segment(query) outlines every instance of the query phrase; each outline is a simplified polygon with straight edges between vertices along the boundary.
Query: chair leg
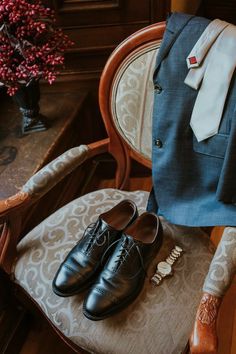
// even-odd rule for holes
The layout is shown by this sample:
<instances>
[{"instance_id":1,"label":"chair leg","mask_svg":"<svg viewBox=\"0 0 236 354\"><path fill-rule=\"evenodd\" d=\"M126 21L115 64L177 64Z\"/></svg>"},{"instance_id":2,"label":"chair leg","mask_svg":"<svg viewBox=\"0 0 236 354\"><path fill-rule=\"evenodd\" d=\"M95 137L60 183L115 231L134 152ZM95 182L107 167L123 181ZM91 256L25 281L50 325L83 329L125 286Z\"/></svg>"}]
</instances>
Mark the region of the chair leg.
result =
<instances>
[{"instance_id":1,"label":"chair leg","mask_svg":"<svg viewBox=\"0 0 236 354\"><path fill-rule=\"evenodd\" d=\"M1 283L0 292L0 329L1 327L0 336L0 353L10 353L14 354L19 353L27 335L29 330L29 316L27 312L23 307L19 305L18 301L14 298L14 293L8 278L0 270L0 285Z\"/></svg>"}]
</instances>

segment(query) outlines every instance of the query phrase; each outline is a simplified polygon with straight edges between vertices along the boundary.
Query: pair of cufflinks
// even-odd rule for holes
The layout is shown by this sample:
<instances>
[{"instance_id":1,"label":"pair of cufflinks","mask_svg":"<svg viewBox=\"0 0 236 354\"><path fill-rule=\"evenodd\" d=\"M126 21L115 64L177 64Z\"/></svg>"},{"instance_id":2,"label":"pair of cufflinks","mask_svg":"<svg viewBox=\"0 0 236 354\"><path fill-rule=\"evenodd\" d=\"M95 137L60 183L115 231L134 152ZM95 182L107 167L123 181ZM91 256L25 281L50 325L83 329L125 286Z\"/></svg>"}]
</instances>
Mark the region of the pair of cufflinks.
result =
<instances>
[{"instance_id":1,"label":"pair of cufflinks","mask_svg":"<svg viewBox=\"0 0 236 354\"><path fill-rule=\"evenodd\" d=\"M182 254L183 250L182 248L176 245L172 250L170 253L171 254L167 257L165 261L161 261L161 262L157 264L156 272L155 273L151 279L151 283L155 286L157 286L162 282L163 278L164 278L173 274L172 266L178 259Z\"/></svg>"}]
</instances>

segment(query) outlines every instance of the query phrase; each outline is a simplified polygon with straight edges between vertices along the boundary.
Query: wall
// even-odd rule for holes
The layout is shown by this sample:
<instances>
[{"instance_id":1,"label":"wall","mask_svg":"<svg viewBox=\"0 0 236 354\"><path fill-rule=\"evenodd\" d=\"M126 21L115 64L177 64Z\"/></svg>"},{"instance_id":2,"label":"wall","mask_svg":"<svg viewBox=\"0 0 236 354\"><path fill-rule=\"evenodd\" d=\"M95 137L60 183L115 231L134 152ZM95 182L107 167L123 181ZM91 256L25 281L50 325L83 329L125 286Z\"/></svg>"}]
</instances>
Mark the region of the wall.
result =
<instances>
[{"instance_id":1,"label":"wall","mask_svg":"<svg viewBox=\"0 0 236 354\"><path fill-rule=\"evenodd\" d=\"M191 13L195 13L198 8L200 3L201 3L201 0L172 0L171 3L171 9L174 13L174 11L180 12Z\"/></svg>"},{"instance_id":2,"label":"wall","mask_svg":"<svg viewBox=\"0 0 236 354\"><path fill-rule=\"evenodd\" d=\"M212 19L218 18L234 24L236 24L235 8L236 4L236 0L223 0L225 1L219 0L171 0L171 11L183 12L187 13L191 13L195 14L199 8L198 15L206 17Z\"/></svg>"},{"instance_id":3,"label":"wall","mask_svg":"<svg viewBox=\"0 0 236 354\"><path fill-rule=\"evenodd\" d=\"M91 78L98 79L109 55L121 41L136 31L155 22L162 21L166 16L170 9L170 0L139 0L138 5L136 0L51 0L50 3L56 12L58 25L63 28L64 32L73 40L75 44L66 55L66 69L64 73L68 80L91 80Z\"/></svg>"}]
</instances>

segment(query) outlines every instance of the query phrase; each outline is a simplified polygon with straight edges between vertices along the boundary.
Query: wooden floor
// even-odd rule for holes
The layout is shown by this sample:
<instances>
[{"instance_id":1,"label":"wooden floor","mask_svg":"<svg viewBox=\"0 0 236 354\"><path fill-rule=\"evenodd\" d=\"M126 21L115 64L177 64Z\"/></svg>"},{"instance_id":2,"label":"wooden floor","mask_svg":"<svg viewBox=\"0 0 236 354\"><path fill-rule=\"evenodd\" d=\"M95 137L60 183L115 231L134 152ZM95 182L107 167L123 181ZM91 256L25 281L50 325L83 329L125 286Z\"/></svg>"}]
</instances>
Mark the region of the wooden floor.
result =
<instances>
[{"instance_id":1,"label":"wooden floor","mask_svg":"<svg viewBox=\"0 0 236 354\"><path fill-rule=\"evenodd\" d=\"M75 351L70 350L57 336L47 324L43 323L38 323L32 322L32 328L29 333L27 337L24 345L22 349L19 354L71 354Z\"/></svg>"},{"instance_id":2,"label":"wooden floor","mask_svg":"<svg viewBox=\"0 0 236 354\"><path fill-rule=\"evenodd\" d=\"M19 354L72 354L73 351L67 348L57 337L46 323L35 323L33 320L31 329ZM219 349L218 354L236 354L236 279L235 279L225 298L220 311L220 325L218 329L219 337ZM108 187L114 187L114 181L112 172L114 169L113 162L105 157L102 162L94 161L95 167L96 167L87 182L84 188L83 193L96 189ZM133 190L141 189L145 190L149 190L151 185L151 180L149 171L147 170L140 169L139 166L135 166L133 176L131 179L130 189ZM103 170L110 171L110 176L104 178ZM216 244L218 241L216 238Z\"/></svg>"}]
</instances>

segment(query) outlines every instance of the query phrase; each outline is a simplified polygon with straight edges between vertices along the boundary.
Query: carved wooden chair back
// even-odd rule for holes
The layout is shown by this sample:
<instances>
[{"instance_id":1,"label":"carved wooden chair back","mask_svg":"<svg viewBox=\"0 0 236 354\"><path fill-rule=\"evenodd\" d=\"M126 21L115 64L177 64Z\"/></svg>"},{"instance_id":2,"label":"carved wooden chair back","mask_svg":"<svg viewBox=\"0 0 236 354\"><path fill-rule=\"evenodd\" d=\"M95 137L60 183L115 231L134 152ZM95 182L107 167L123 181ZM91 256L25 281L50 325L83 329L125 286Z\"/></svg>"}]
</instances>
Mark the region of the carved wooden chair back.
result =
<instances>
[{"instance_id":1,"label":"carved wooden chair back","mask_svg":"<svg viewBox=\"0 0 236 354\"><path fill-rule=\"evenodd\" d=\"M118 187L124 188L127 184L127 180L130 172L130 163L131 157L151 169L152 121L153 95L154 90L153 83L153 74L157 53L159 49L165 28L165 22L149 26L139 31L132 35L119 45L110 57L103 71L100 83L99 94L99 100L100 108L109 137L110 137L109 150L118 162L118 169L116 182Z\"/></svg>"}]
</instances>

